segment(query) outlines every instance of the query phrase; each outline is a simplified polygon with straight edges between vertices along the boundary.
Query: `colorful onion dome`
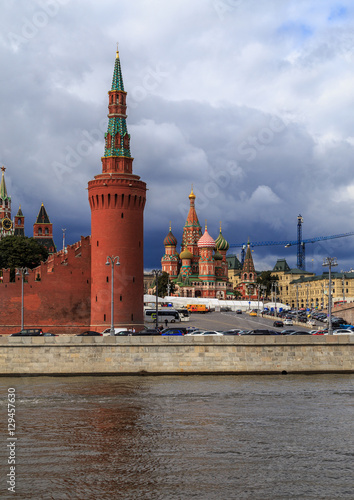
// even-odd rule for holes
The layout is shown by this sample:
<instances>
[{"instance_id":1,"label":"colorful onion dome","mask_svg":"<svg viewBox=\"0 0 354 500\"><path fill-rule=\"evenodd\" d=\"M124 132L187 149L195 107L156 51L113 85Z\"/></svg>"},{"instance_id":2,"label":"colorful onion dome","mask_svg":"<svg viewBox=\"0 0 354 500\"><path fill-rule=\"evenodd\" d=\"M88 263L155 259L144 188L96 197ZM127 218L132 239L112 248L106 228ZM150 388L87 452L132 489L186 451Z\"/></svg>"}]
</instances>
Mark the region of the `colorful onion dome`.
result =
<instances>
[{"instance_id":1,"label":"colorful onion dome","mask_svg":"<svg viewBox=\"0 0 354 500\"><path fill-rule=\"evenodd\" d=\"M177 240L173 234L171 230L171 225L170 223L169 231L168 235L165 237L164 242L164 246L176 246L177 244Z\"/></svg>"},{"instance_id":2,"label":"colorful onion dome","mask_svg":"<svg viewBox=\"0 0 354 500\"><path fill-rule=\"evenodd\" d=\"M210 247L214 249L215 247L215 241L209 234L207 230L207 226L205 226L205 231L201 238L199 240L197 244L198 246L198 248L203 248Z\"/></svg>"},{"instance_id":3,"label":"colorful onion dome","mask_svg":"<svg viewBox=\"0 0 354 500\"><path fill-rule=\"evenodd\" d=\"M223 236L221 230L221 226L220 228L220 232L215 242L217 249L220 250L226 251L229 249L229 245L227 241Z\"/></svg>"},{"instance_id":4,"label":"colorful onion dome","mask_svg":"<svg viewBox=\"0 0 354 500\"><path fill-rule=\"evenodd\" d=\"M220 261L224 259L223 258L221 254L219 253L218 248L215 252L214 256L214 260L216 261Z\"/></svg>"},{"instance_id":5,"label":"colorful onion dome","mask_svg":"<svg viewBox=\"0 0 354 500\"><path fill-rule=\"evenodd\" d=\"M180 258L181 260L186 259L191 259L193 258L193 254L187 249L185 249L182 253L181 251Z\"/></svg>"}]
</instances>

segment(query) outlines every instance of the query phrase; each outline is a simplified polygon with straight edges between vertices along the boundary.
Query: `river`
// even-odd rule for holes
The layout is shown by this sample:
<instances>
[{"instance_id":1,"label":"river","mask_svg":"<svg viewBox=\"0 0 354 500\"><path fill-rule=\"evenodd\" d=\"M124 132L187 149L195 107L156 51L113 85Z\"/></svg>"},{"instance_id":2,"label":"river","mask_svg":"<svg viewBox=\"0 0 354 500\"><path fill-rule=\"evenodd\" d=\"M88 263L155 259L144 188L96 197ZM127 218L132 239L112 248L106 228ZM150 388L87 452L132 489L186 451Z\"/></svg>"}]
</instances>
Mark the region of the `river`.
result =
<instances>
[{"instance_id":1,"label":"river","mask_svg":"<svg viewBox=\"0 0 354 500\"><path fill-rule=\"evenodd\" d=\"M0 378L2 395L1 404L1 498L89 500L93 499L160 500L188 499L213 500L227 499L272 500L301 499L301 500L354 499L353 471L354 455L353 443L354 391L352 375L281 375L273 376L51 377ZM16 448L15 493L7 490L6 475L9 471L7 396L15 389Z\"/></svg>"}]
</instances>

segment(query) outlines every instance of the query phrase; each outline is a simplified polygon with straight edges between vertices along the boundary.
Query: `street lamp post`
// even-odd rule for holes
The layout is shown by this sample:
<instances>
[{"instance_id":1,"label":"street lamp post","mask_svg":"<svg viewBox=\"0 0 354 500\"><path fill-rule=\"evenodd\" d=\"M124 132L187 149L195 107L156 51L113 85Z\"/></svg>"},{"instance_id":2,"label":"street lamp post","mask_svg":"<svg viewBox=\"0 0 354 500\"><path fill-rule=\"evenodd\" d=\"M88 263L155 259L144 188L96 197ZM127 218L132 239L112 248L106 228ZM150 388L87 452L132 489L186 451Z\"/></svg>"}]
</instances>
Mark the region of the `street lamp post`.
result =
<instances>
[{"instance_id":1,"label":"street lamp post","mask_svg":"<svg viewBox=\"0 0 354 500\"><path fill-rule=\"evenodd\" d=\"M155 269L151 271L153 272L151 273L155 274L155 282L156 300L156 319L155 317L156 325L156 331L158 328L158 278L162 273L160 270L156 269Z\"/></svg>"},{"instance_id":2,"label":"street lamp post","mask_svg":"<svg viewBox=\"0 0 354 500\"><path fill-rule=\"evenodd\" d=\"M337 260L335 257L331 258L332 257L328 257L326 258L325 258L322 265L327 267L328 265L329 271L329 275L328 296L328 335L332 335L333 334L332 325L332 320L331 316L332 312L332 297L331 284L332 286L331 279L331 268L337 266Z\"/></svg>"},{"instance_id":3,"label":"street lamp post","mask_svg":"<svg viewBox=\"0 0 354 500\"><path fill-rule=\"evenodd\" d=\"M110 335L114 335L114 282L114 265L118 266L120 265L119 258L118 256L107 256L107 260L105 264L106 265L111 266L111 322Z\"/></svg>"},{"instance_id":4,"label":"street lamp post","mask_svg":"<svg viewBox=\"0 0 354 500\"><path fill-rule=\"evenodd\" d=\"M24 328L24 277L28 275L28 270L26 267L22 267L17 269L16 275L21 275L21 330L25 329Z\"/></svg>"}]
</instances>

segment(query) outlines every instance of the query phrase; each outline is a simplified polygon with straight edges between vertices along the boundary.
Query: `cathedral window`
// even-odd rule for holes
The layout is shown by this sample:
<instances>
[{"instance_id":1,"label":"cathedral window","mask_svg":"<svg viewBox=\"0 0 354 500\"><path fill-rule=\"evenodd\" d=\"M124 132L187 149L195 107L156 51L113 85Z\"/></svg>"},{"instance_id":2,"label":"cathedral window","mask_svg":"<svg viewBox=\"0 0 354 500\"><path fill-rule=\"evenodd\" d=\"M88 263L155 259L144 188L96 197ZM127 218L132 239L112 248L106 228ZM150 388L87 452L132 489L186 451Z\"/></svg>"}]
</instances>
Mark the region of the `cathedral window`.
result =
<instances>
[{"instance_id":1,"label":"cathedral window","mask_svg":"<svg viewBox=\"0 0 354 500\"><path fill-rule=\"evenodd\" d=\"M42 235L42 228L38 228L38 235Z\"/></svg>"},{"instance_id":2,"label":"cathedral window","mask_svg":"<svg viewBox=\"0 0 354 500\"><path fill-rule=\"evenodd\" d=\"M48 235L49 233L49 231L47 227L45 229L45 235Z\"/></svg>"}]
</instances>

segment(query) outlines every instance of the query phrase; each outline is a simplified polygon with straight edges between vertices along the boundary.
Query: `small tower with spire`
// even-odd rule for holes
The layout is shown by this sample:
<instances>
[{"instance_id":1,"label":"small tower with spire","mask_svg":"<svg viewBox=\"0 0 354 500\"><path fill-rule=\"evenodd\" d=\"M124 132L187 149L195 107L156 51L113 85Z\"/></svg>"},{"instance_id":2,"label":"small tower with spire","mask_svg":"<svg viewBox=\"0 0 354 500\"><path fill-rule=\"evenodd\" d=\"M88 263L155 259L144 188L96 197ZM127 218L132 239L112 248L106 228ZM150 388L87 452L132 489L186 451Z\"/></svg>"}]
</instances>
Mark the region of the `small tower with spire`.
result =
<instances>
[{"instance_id":1,"label":"small tower with spire","mask_svg":"<svg viewBox=\"0 0 354 500\"><path fill-rule=\"evenodd\" d=\"M218 236L216 240L215 241L217 252L221 255L220 270L220 277L223 281L227 281L228 279L228 266L226 260L226 254L229 248L229 244L223 236L222 234L221 221L220 223L220 231Z\"/></svg>"},{"instance_id":2,"label":"small tower with spire","mask_svg":"<svg viewBox=\"0 0 354 500\"><path fill-rule=\"evenodd\" d=\"M33 238L46 247L49 253L51 254L56 252L56 247L53 238L53 228L43 203L42 202L36 221L33 226Z\"/></svg>"},{"instance_id":3,"label":"small tower with spire","mask_svg":"<svg viewBox=\"0 0 354 500\"><path fill-rule=\"evenodd\" d=\"M187 250L193 255L191 263L192 269L192 274L197 274L198 272L199 253L198 246L198 242L202 235L202 230L197 215L195 208L195 201L196 197L193 191L193 186L191 192L189 196L190 206L183 232L181 248L181 252Z\"/></svg>"},{"instance_id":4,"label":"small tower with spire","mask_svg":"<svg viewBox=\"0 0 354 500\"><path fill-rule=\"evenodd\" d=\"M0 187L0 239L4 237L4 236L13 235L14 233L13 221L11 219L11 197L8 195L5 180L5 171L6 169L3 165L1 168L2 173Z\"/></svg>"},{"instance_id":5,"label":"small tower with spire","mask_svg":"<svg viewBox=\"0 0 354 500\"><path fill-rule=\"evenodd\" d=\"M162 257L161 262L162 271L168 273L171 278L177 278L178 272L178 263L179 257L177 251L176 252L177 240L171 230L171 222L169 228L169 232L164 240L165 252L164 256Z\"/></svg>"},{"instance_id":6,"label":"small tower with spire","mask_svg":"<svg viewBox=\"0 0 354 500\"><path fill-rule=\"evenodd\" d=\"M133 161L130 150L130 136L127 130L126 117L126 93L124 89L119 53L117 49L111 89L108 93L108 128L105 137L105 147L102 159L102 172L95 176L88 184L88 196L91 213L91 329L101 331L111 325L111 305L114 298L113 320L116 326L140 329L144 326L143 315L143 214L146 197L146 185L132 170ZM111 270L106 264L108 257L119 257L120 267L114 267L113 298L111 291Z\"/></svg>"},{"instance_id":7,"label":"small tower with spire","mask_svg":"<svg viewBox=\"0 0 354 500\"><path fill-rule=\"evenodd\" d=\"M24 225L25 218L24 216L20 205L17 213L15 217L15 221L14 225L15 229L14 230L14 235L16 236L20 236L24 237L25 236Z\"/></svg>"},{"instance_id":8,"label":"small tower with spire","mask_svg":"<svg viewBox=\"0 0 354 500\"><path fill-rule=\"evenodd\" d=\"M241 286L243 296L252 299L257 298L256 288L257 274L255 270L252 254L250 246L250 241L248 240L245 258L241 273L241 279L240 288Z\"/></svg>"}]
</instances>

